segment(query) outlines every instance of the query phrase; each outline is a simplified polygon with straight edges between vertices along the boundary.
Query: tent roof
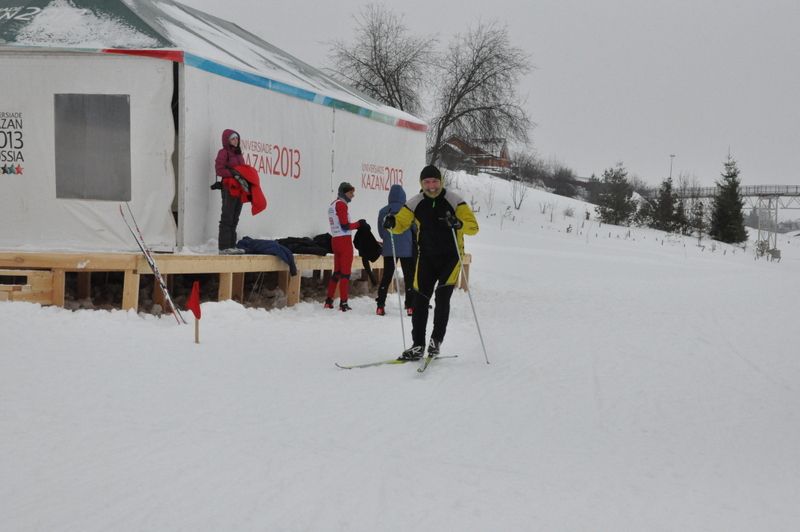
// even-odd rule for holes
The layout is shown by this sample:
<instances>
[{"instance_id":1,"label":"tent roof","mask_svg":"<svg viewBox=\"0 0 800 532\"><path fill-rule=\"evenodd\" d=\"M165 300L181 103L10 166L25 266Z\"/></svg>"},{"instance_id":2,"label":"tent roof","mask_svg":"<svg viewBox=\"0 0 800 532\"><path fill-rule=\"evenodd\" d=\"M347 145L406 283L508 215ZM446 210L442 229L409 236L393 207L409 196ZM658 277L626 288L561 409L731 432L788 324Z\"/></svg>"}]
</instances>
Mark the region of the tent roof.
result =
<instances>
[{"instance_id":1,"label":"tent roof","mask_svg":"<svg viewBox=\"0 0 800 532\"><path fill-rule=\"evenodd\" d=\"M422 131L427 128L421 120L401 111L375 101L336 80L234 24L171 0L0 0L0 50L12 48L141 54L176 60L219 75L332 107L339 108L387 123Z\"/></svg>"}]
</instances>

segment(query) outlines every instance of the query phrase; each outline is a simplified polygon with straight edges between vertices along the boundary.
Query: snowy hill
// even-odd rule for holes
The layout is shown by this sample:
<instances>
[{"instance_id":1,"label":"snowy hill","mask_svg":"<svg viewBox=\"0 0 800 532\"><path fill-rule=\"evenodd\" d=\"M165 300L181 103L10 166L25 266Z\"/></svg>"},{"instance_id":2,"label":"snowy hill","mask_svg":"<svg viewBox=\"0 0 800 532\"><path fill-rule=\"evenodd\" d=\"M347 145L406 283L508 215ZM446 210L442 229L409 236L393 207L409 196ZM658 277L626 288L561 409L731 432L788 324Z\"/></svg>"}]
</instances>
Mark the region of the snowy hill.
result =
<instances>
[{"instance_id":1,"label":"snowy hill","mask_svg":"<svg viewBox=\"0 0 800 532\"><path fill-rule=\"evenodd\" d=\"M800 413L800 363L794 326L799 310L800 241L786 237L781 264L754 259L751 251L643 229L608 226L583 218L588 205L531 189L520 210L512 210L510 182L458 174L449 185L477 207L481 233L466 240L474 259L469 282L491 364L485 364L467 294L456 290L444 351L460 357L436 362L429 372L420 376L411 365L340 371L333 362L365 362L392 356L404 347L395 299L388 300L387 317L375 316L372 298L351 299L354 312L327 311L312 301L269 313L228 302L203 304L200 345L193 344L193 327L131 312L71 311L18 303L0 303L0 457L0 529L17 531L198 530L373 531L639 531L794 531L800 527Z\"/></svg>"}]
</instances>

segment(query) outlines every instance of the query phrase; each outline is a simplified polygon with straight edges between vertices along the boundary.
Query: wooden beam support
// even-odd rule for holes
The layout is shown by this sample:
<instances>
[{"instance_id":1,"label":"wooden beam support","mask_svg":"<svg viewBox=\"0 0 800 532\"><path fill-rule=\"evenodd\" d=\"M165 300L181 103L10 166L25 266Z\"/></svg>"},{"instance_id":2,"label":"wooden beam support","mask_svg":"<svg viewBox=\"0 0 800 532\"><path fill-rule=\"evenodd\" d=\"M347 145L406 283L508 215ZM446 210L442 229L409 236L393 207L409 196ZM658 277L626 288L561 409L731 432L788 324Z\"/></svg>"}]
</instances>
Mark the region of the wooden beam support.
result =
<instances>
[{"instance_id":1,"label":"wooden beam support","mask_svg":"<svg viewBox=\"0 0 800 532\"><path fill-rule=\"evenodd\" d=\"M301 275L299 271L296 275L291 276L288 271L280 271L278 274L278 287L285 293L287 300L287 306L292 306L297 304L300 300Z\"/></svg>"},{"instance_id":2,"label":"wooden beam support","mask_svg":"<svg viewBox=\"0 0 800 532\"><path fill-rule=\"evenodd\" d=\"M131 310L138 311L138 303L140 279L140 275L133 270L125 270L124 275L122 301L121 306L122 310Z\"/></svg>"},{"instance_id":3,"label":"wooden beam support","mask_svg":"<svg viewBox=\"0 0 800 532\"><path fill-rule=\"evenodd\" d=\"M233 274L225 272L219 274L218 301L223 301L232 299L233 283Z\"/></svg>"},{"instance_id":4,"label":"wooden beam support","mask_svg":"<svg viewBox=\"0 0 800 532\"><path fill-rule=\"evenodd\" d=\"M65 301L65 269L53 269L53 294L52 301L55 306L64 307Z\"/></svg>"},{"instance_id":5,"label":"wooden beam support","mask_svg":"<svg viewBox=\"0 0 800 532\"><path fill-rule=\"evenodd\" d=\"M231 298L237 302L244 303L244 293L245 273L242 272L232 273L232 287Z\"/></svg>"},{"instance_id":6,"label":"wooden beam support","mask_svg":"<svg viewBox=\"0 0 800 532\"><path fill-rule=\"evenodd\" d=\"M463 266L463 274L465 275L460 275L458 286L461 289L466 291L468 290L469 264L464 263Z\"/></svg>"}]
</instances>

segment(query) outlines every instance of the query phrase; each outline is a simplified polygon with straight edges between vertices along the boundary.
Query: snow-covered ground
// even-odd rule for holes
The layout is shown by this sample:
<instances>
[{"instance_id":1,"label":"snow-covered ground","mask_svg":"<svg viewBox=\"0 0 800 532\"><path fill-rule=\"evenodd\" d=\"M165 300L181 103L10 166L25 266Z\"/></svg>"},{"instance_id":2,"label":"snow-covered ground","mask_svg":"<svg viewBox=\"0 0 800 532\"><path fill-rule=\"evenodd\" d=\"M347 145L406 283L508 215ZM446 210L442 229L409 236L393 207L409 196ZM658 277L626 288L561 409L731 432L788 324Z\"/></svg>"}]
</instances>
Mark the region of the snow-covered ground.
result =
<instances>
[{"instance_id":1,"label":"snow-covered ground","mask_svg":"<svg viewBox=\"0 0 800 532\"><path fill-rule=\"evenodd\" d=\"M471 289L491 365L485 363L467 293L456 291L444 351L460 358L439 361L422 376L410 365L340 371L333 362L367 362L396 354L404 347L394 294L385 317L375 316L372 298L352 299L353 312L324 311L315 301L276 311L247 309L233 302L204 303L200 345L193 343L193 327L133 312L71 311L19 303L0 303L0 531L244 530L275 531L794 531L800 529L800 361L796 328L800 307L800 239L781 235L782 263L754 260L751 250L671 236L652 230L601 225L583 219L584 203L531 190L519 211L504 217L511 195L509 183L461 175L450 184L476 205L482 232L466 241L472 255ZM563 215L571 204L575 217Z\"/></svg>"}]
</instances>

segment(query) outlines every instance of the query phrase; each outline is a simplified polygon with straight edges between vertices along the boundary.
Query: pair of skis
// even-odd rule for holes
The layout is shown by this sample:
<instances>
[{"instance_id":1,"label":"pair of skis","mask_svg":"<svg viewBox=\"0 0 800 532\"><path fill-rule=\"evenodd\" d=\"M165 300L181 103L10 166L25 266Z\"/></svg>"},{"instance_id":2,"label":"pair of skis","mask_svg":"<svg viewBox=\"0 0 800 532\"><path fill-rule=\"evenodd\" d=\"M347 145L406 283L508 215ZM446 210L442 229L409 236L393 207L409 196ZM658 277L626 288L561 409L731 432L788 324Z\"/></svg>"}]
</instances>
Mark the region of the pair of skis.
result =
<instances>
[{"instance_id":1,"label":"pair of skis","mask_svg":"<svg viewBox=\"0 0 800 532\"><path fill-rule=\"evenodd\" d=\"M360 364L346 365L335 363L336 366L342 369L353 369L371 367L385 365L401 365L410 361L393 358L379 361ZM421 364L417 370L420 373L425 372L432 362L434 360L449 358L457 358L459 355L438 355L440 356L431 357L427 356L420 359Z\"/></svg>"},{"instance_id":2,"label":"pair of skis","mask_svg":"<svg viewBox=\"0 0 800 532\"><path fill-rule=\"evenodd\" d=\"M122 204L119 205L120 213L125 223L143 254L154 275L157 283L158 283L165 298L172 311L173 315L179 324L181 323L185 324L187 323L176 306L173 302L168 290L166 283L159 271L154 259L151 251L146 244L142 233L138 225L129 204L125 202L127 209L128 215L123 211ZM127 219L130 215L130 221Z\"/></svg>"}]
</instances>

